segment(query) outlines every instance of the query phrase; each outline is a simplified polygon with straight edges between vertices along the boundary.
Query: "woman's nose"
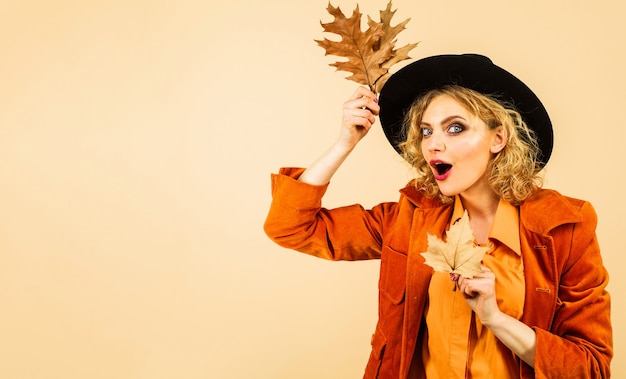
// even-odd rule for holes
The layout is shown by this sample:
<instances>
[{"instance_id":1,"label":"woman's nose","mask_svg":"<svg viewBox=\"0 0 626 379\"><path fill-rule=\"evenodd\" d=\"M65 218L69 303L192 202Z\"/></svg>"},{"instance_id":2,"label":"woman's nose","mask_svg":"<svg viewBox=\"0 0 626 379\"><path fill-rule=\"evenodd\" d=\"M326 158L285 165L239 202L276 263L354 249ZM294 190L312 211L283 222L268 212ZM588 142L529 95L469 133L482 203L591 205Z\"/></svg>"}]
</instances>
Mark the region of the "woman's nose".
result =
<instances>
[{"instance_id":1,"label":"woman's nose","mask_svg":"<svg viewBox=\"0 0 626 379\"><path fill-rule=\"evenodd\" d=\"M425 140L427 149L432 152L437 151L444 151L445 149L445 144L444 139L442 133L438 132L434 132Z\"/></svg>"}]
</instances>

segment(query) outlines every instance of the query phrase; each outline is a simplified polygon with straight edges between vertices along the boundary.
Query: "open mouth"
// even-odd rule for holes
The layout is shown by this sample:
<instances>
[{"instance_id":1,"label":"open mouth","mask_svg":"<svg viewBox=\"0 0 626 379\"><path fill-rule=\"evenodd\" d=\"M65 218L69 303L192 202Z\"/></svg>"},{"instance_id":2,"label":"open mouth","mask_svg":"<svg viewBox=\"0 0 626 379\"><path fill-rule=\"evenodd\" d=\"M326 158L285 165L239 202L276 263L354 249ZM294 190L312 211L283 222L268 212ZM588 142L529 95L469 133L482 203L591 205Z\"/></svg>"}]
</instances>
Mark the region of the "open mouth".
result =
<instances>
[{"instance_id":1,"label":"open mouth","mask_svg":"<svg viewBox=\"0 0 626 379\"><path fill-rule=\"evenodd\" d=\"M447 163L441 162L435 162L431 164L431 165L435 170L438 176L441 176L447 173L452 167L452 165Z\"/></svg>"}]
</instances>

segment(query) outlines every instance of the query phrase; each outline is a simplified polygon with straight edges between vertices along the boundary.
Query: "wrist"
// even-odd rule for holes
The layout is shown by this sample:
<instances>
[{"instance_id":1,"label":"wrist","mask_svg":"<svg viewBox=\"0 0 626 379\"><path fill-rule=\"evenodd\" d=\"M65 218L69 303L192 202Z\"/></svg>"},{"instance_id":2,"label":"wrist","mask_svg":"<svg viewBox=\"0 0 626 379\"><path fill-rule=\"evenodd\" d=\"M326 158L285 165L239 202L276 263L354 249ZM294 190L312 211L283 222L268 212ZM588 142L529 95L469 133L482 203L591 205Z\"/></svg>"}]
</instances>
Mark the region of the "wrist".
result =
<instances>
[{"instance_id":1,"label":"wrist","mask_svg":"<svg viewBox=\"0 0 626 379\"><path fill-rule=\"evenodd\" d=\"M341 139L338 139L331 147L331 151L335 153L334 154L342 156L346 156L350 154L357 144L353 143L347 142Z\"/></svg>"},{"instance_id":2,"label":"wrist","mask_svg":"<svg viewBox=\"0 0 626 379\"><path fill-rule=\"evenodd\" d=\"M481 320L481 323L486 327L490 329L501 327L505 324L509 316L504 313L498 309L494 314L490 315L490 317L483 320Z\"/></svg>"}]
</instances>

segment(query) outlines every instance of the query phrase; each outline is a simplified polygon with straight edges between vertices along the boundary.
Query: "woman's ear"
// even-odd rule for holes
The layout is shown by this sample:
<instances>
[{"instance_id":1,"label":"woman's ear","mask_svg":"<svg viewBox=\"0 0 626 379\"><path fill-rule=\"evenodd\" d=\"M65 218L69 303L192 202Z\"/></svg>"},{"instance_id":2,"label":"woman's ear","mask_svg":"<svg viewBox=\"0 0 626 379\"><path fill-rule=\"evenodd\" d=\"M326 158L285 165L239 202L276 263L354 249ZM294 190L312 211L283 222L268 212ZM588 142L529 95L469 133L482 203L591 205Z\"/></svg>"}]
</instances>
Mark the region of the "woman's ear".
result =
<instances>
[{"instance_id":1,"label":"woman's ear","mask_svg":"<svg viewBox=\"0 0 626 379\"><path fill-rule=\"evenodd\" d=\"M495 154L499 153L505 147L508 140L508 136L504 127L501 125L492 130L493 136L491 146L491 153Z\"/></svg>"}]
</instances>

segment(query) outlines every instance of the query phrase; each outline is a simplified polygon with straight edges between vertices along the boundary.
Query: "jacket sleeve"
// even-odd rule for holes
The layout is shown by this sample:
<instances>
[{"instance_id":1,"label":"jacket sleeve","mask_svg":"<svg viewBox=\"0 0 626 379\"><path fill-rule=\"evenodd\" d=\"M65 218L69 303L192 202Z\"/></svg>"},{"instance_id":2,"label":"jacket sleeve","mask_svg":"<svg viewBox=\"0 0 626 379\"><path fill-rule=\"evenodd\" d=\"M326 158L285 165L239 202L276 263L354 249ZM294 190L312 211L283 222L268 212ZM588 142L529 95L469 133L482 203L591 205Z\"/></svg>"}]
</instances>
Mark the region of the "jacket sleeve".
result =
<instances>
[{"instance_id":1,"label":"jacket sleeve","mask_svg":"<svg viewBox=\"0 0 626 379\"><path fill-rule=\"evenodd\" d=\"M566 245L571 240L571 247L562 262L557 258L560 273L557 306L550 331L535 328L537 339L535 365L535 378L610 378L610 364L613 354L612 327L610 317L610 297L606 289L608 281L608 274L603 264L595 231L597 223L596 213L588 202L583 202L579 210L582 217L581 222L560 227L570 228L567 232L555 230L555 242L561 241ZM563 234L569 240L557 239L559 233Z\"/></svg>"},{"instance_id":2,"label":"jacket sleeve","mask_svg":"<svg viewBox=\"0 0 626 379\"><path fill-rule=\"evenodd\" d=\"M383 218L395 207L393 202L378 205L371 210L366 210L359 205L354 205L332 209L321 208L321 200L328 186L315 186L296 181L304 169L284 168L277 174L272 174L272 202L264 226L265 233L275 242L283 247L292 249L318 257L331 260L363 260L380 258L382 240Z\"/></svg>"}]
</instances>

